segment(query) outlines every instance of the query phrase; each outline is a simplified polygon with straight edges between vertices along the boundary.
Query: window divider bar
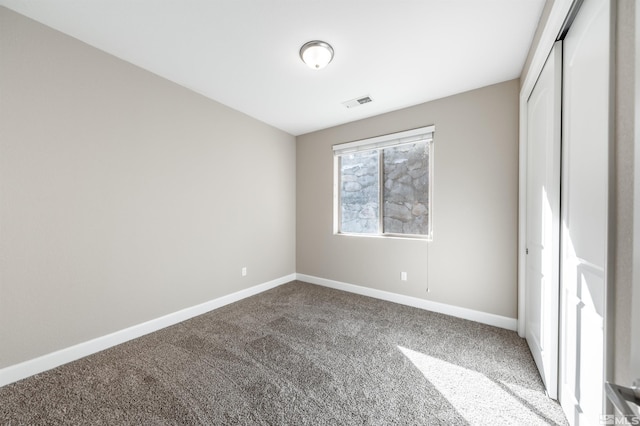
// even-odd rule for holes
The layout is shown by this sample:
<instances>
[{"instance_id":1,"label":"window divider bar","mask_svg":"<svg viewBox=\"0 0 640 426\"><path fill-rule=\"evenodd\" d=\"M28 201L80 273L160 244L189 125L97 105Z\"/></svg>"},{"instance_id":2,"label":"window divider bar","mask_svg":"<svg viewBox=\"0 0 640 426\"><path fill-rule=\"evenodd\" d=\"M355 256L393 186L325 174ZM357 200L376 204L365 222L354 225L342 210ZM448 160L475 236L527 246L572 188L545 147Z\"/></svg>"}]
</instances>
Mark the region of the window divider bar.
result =
<instances>
[{"instance_id":1,"label":"window divider bar","mask_svg":"<svg viewBox=\"0 0 640 426\"><path fill-rule=\"evenodd\" d=\"M378 234L384 234L384 207L385 209L384 200L384 150L380 149L378 157L378 164L379 168L378 172L379 178L378 180L379 184L379 205L378 214L379 218L378 225Z\"/></svg>"}]
</instances>

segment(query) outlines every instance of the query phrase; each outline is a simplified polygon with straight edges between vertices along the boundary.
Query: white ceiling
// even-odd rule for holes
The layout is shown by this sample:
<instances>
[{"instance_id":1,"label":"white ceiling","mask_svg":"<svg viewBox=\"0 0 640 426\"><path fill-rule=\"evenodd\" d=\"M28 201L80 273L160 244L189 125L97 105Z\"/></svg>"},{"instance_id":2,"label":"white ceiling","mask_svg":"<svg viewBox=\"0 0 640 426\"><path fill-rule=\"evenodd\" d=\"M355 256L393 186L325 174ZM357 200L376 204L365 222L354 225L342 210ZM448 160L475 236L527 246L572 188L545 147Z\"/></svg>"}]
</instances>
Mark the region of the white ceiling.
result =
<instances>
[{"instance_id":1,"label":"white ceiling","mask_svg":"<svg viewBox=\"0 0 640 426\"><path fill-rule=\"evenodd\" d=\"M217 101L294 135L310 132L515 78L521 73L545 0L151 0L0 0L0 4ZM330 43L335 51L334 61L317 72L303 64L298 56L301 45L316 38ZM374 101L353 109L346 109L341 102L369 94Z\"/></svg>"}]
</instances>

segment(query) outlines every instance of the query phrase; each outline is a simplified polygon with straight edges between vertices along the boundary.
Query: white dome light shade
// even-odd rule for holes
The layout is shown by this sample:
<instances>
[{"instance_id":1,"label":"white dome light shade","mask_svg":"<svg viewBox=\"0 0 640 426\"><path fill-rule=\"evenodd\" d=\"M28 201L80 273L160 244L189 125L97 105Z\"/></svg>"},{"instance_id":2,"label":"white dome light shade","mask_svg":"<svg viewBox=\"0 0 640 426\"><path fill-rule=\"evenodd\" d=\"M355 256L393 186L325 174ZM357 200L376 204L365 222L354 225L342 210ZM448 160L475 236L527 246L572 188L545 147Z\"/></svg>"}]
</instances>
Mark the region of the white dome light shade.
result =
<instances>
[{"instance_id":1,"label":"white dome light shade","mask_svg":"<svg viewBox=\"0 0 640 426\"><path fill-rule=\"evenodd\" d=\"M300 57L311 69L319 69L323 68L330 63L333 58L334 52L332 47L326 42L316 40L305 43L300 50Z\"/></svg>"}]
</instances>

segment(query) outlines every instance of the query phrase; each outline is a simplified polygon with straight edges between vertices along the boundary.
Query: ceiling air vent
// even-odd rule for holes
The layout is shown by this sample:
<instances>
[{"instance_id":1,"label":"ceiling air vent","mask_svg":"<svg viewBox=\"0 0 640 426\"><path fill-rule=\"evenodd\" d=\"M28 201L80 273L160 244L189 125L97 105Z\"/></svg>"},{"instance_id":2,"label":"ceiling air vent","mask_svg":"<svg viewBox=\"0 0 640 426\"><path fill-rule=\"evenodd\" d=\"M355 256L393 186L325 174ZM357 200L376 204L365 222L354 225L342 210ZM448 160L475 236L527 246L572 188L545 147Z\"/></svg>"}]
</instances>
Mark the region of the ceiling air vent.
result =
<instances>
[{"instance_id":1,"label":"ceiling air vent","mask_svg":"<svg viewBox=\"0 0 640 426\"><path fill-rule=\"evenodd\" d=\"M342 102L343 105L348 108L354 108L367 103L372 102L372 98L368 95L365 95L348 101Z\"/></svg>"}]
</instances>

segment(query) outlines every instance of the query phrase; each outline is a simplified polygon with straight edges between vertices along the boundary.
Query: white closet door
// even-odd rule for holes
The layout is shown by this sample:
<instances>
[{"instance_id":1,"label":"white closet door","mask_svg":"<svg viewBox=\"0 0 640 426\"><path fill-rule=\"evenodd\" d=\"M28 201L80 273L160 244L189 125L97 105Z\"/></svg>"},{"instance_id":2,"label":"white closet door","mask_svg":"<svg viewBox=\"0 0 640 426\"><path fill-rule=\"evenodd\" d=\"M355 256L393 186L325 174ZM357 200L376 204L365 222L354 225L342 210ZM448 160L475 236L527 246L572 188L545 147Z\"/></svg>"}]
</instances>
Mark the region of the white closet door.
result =
<instances>
[{"instance_id":1,"label":"white closet door","mask_svg":"<svg viewBox=\"0 0 640 426\"><path fill-rule=\"evenodd\" d=\"M604 352L604 330L607 250L608 186L610 87L610 2L606 0L585 0L564 41L563 120L562 271L561 384L560 402L571 425L597 425L603 412Z\"/></svg>"},{"instance_id":2,"label":"white closet door","mask_svg":"<svg viewBox=\"0 0 640 426\"><path fill-rule=\"evenodd\" d=\"M527 230L525 336L550 398L557 399L558 379L558 344L560 232L560 184L562 44L556 43L544 66L527 103Z\"/></svg>"}]
</instances>

